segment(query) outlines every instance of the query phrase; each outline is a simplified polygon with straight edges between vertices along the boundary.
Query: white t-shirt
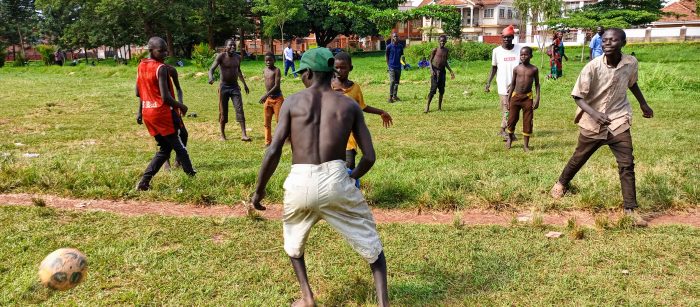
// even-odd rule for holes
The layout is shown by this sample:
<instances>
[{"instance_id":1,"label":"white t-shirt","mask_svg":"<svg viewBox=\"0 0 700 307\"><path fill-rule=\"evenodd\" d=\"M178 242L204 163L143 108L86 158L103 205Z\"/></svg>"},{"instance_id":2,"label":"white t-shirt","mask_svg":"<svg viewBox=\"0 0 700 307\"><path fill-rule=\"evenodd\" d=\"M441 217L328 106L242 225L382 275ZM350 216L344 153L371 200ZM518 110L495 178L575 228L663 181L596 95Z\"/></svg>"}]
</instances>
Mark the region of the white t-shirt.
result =
<instances>
[{"instance_id":1,"label":"white t-shirt","mask_svg":"<svg viewBox=\"0 0 700 307\"><path fill-rule=\"evenodd\" d=\"M492 66L497 66L497 74L496 78L499 95L507 95L508 87L512 81L513 71L518 64L519 66L519 58L521 46L515 43L514 46L511 50L507 50L500 46L493 49L492 56Z\"/></svg>"},{"instance_id":2,"label":"white t-shirt","mask_svg":"<svg viewBox=\"0 0 700 307\"><path fill-rule=\"evenodd\" d=\"M293 51L290 47L286 47L284 50L284 52L285 60L292 61L293 61Z\"/></svg>"}]
</instances>

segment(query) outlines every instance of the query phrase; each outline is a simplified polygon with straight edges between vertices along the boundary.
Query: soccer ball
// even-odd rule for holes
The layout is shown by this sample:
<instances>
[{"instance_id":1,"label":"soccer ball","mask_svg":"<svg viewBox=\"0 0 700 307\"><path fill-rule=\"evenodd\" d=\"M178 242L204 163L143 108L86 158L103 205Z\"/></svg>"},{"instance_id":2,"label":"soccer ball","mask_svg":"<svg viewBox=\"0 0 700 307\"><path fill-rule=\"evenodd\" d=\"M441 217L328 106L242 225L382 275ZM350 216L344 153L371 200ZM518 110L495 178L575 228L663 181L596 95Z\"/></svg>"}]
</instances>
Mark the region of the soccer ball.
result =
<instances>
[{"instance_id":1,"label":"soccer ball","mask_svg":"<svg viewBox=\"0 0 700 307\"><path fill-rule=\"evenodd\" d=\"M85 279L87 275L87 259L85 255L77 249L71 248L61 248L51 253L41 262L39 270L39 276L42 284L51 289L64 291L75 287Z\"/></svg>"}]
</instances>

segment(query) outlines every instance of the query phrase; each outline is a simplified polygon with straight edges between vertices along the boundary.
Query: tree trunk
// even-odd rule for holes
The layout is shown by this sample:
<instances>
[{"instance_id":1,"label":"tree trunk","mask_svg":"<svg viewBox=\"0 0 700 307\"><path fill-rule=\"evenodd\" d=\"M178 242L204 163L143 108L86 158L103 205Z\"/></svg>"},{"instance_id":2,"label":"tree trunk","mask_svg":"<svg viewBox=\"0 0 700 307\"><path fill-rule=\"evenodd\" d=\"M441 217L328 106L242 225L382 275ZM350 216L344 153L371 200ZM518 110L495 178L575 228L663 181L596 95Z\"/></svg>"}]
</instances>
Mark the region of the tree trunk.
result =
<instances>
[{"instance_id":1,"label":"tree trunk","mask_svg":"<svg viewBox=\"0 0 700 307\"><path fill-rule=\"evenodd\" d=\"M173 57L175 56L173 44L173 36L171 31L170 30L166 30L166 38L168 55L171 57Z\"/></svg>"},{"instance_id":2,"label":"tree trunk","mask_svg":"<svg viewBox=\"0 0 700 307\"><path fill-rule=\"evenodd\" d=\"M83 48L85 61L85 62L87 66L88 62L87 50L85 47Z\"/></svg>"},{"instance_id":3,"label":"tree trunk","mask_svg":"<svg viewBox=\"0 0 700 307\"><path fill-rule=\"evenodd\" d=\"M24 42L20 27L18 24L17 29L19 37L21 50L20 49L21 53L23 59L26 59L26 55L24 49Z\"/></svg>"},{"instance_id":4,"label":"tree trunk","mask_svg":"<svg viewBox=\"0 0 700 307\"><path fill-rule=\"evenodd\" d=\"M215 50L215 44L213 36L214 35L213 24L213 18L215 7L215 1L211 0L207 3L209 4L208 10L209 8L209 18L207 22L207 39L210 50Z\"/></svg>"},{"instance_id":5,"label":"tree trunk","mask_svg":"<svg viewBox=\"0 0 700 307\"><path fill-rule=\"evenodd\" d=\"M241 52L241 54L244 54L244 50L246 50L245 39L245 31L243 26L241 26L240 31L240 45L239 49Z\"/></svg>"}]
</instances>

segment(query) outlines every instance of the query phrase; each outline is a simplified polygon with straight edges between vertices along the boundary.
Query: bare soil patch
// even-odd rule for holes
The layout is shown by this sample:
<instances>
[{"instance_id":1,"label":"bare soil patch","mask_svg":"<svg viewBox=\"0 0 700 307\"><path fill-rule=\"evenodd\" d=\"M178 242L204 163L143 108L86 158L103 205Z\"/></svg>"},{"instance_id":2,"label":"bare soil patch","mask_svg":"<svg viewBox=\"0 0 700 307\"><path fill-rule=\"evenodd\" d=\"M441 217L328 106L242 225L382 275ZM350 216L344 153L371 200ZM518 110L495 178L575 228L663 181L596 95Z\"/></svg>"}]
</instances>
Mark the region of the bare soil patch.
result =
<instances>
[{"instance_id":1,"label":"bare soil patch","mask_svg":"<svg viewBox=\"0 0 700 307\"><path fill-rule=\"evenodd\" d=\"M179 217L243 217L248 215L248 207L242 203L231 206L200 206L170 202L158 202L127 200L96 200L68 198L51 195L25 194L0 194L0 205L10 205L33 206L37 198L43 200L47 207L78 211L104 211L126 216L157 215ZM551 213L513 212L505 212L473 209L454 212L428 211L423 210L375 209L372 210L377 223L451 224L460 220L465 225L510 225L515 218L522 221L532 220L535 216L541 216L544 224L557 225L565 225L572 216L581 225L594 225L596 216L590 212L578 211L566 211ZM679 224L700 227L700 210L695 209L687 211L675 211L644 214L651 226L660 225ZM280 220L282 215L282 205L278 204L267 205L267 211L256 211L262 218L276 220ZM611 221L620 218L620 212L598 213L606 215ZM217 241L224 238L212 238Z\"/></svg>"}]
</instances>

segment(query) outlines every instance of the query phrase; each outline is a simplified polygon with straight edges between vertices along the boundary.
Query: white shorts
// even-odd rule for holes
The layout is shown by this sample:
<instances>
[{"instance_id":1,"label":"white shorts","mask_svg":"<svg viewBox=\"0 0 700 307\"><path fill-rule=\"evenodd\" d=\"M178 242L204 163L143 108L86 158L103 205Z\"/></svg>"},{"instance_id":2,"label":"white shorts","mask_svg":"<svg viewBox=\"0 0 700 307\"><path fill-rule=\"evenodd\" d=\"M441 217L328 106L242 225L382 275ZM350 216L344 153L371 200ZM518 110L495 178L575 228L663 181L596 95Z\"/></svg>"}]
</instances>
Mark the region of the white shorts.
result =
<instances>
[{"instance_id":1,"label":"white shorts","mask_svg":"<svg viewBox=\"0 0 700 307\"><path fill-rule=\"evenodd\" d=\"M345 161L335 160L318 165L306 164L298 164L292 165L291 171L284 184L284 202L283 225L284 248L289 257L298 258L304 254L304 246L312 226L322 218L344 237L354 250L370 263L374 263L383 249L372 213L360 190L356 187L354 179L350 178L347 172Z\"/></svg>"}]
</instances>

